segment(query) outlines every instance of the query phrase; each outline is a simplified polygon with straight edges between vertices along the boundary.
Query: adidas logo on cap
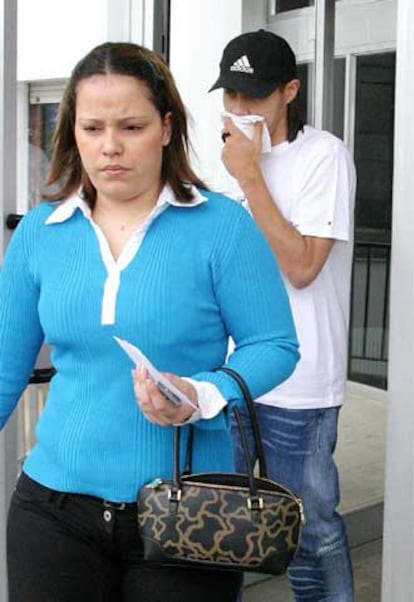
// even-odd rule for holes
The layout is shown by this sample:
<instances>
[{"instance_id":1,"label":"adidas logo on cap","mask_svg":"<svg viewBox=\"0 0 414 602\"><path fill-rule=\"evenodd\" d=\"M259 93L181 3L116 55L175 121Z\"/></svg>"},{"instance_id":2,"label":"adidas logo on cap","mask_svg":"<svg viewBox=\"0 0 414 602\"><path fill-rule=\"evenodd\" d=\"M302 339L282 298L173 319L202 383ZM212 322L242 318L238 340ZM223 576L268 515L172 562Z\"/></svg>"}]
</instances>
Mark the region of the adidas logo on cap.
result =
<instances>
[{"instance_id":1,"label":"adidas logo on cap","mask_svg":"<svg viewBox=\"0 0 414 602\"><path fill-rule=\"evenodd\" d=\"M246 54L235 61L231 67L230 66L230 71L242 72L247 73L254 73L254 70L252 66L251 66L248 58Z\"/></svg>"}]
</instances>

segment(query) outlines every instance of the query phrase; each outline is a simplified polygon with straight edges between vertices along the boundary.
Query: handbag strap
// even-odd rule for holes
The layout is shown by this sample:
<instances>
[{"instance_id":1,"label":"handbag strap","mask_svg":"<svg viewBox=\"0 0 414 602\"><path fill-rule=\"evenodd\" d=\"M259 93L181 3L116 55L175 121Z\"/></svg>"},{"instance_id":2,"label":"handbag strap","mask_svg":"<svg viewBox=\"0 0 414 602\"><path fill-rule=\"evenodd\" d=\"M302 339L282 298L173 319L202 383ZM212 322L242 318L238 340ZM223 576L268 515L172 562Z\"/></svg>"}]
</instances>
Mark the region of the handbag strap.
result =
<instances>
[{"instance_id":1,"label":"handbag strap","mask_svg":"<svg viewBox=\"0 0 414 602\"><path fill-rule=\"evenodd\" d=\"M254 467L251 456L249 450L248 440L246 434L243 424L239 409L234 407L234 413L239 431L246 464L247 472L249 483L249 487L251 498L257 498L257 489L254 476Z\"/></svg>"},{"instance_id":2,"label":"handbag strap","mask_svg":"<svg viewBox=\"0 0 414 602\"><path fill-rule=\"evenodd\" d=\"M254 403L247 385L242 377L233 369L223 366L220 370L228 374L236 380L242 392L248 411L252 428L253 435L258 461L260 477L267 478L267 472L265 459L261 436ZM252 494L255 490L253 470L254 468L252 462L247 438L239 410L236 406L233 411L239 431L247 469L247 473L249 477L249 484ZM174 427L174 434L173 482L177 488L179 487L180 473L180 441L181 427ZM189 425L186 449L185 463L182 475L191 474L192 470L192 458L194 434L194 429L193 425Z\"/></svg>"},{"instance_id":3,"label":"handbag strap","mask_svg":"<svg viewBox=\"0 0 414 602\"><path fill-rule=\"evenodd\" d=\"M193 436L194 432L192 424L190 425L186 449L186 461L184 470L180 473L180 447L181 427L177 426L174 429L174 434L173 477L170 489L169 498L170 502L177 503L181 500L181 477L192 473L191 469L193 445ZM262 509L261 501L258 495L254 472L254 468L249 451L248 442L240 413L238 408L234 408L234 413L239 431L246 464L249 490L250 495L248 502L248 506L253 512Z\"/></svg>"},{"instance_id":4,"label":"handbag strap","mask_svg":"<svg viewBox=\"0 0 414 602\"><path fill-rule=\"evenodd\" d=\"M258 461L260 477L267 478L267 470L264 452L261 435L254 402L250 393L250 391L246 383L239 373L228 367L221 367L219 370L228 374L234 378L238 384L242 392L249 414L255 445Z\"/></svg>"}]
</instances>

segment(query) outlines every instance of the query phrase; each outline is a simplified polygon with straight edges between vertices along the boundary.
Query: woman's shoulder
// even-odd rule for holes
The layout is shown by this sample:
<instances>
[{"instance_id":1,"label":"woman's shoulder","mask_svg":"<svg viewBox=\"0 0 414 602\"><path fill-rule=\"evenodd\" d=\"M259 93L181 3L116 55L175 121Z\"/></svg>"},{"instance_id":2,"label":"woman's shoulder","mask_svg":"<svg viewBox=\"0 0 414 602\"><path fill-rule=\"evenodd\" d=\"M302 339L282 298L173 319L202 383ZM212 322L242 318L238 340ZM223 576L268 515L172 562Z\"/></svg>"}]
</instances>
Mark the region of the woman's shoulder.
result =
<instances>
[{"instance_id":1,"label":"woman's shoulder","mask_svg":"<svg viewBox=\"0 0 414 602\"><path fill-rule=\"evenodd\" d=\"M239 219L243 219L244 216L249 216L248 212L245 209L240 203L222 193L215 191L201 189L200 193L206 198L207 202L203 204L208 211L214 216L220 217L221 219L225 216L232 218L239 216Z\"/></svg>"},{"instance_id":2,"label":"woman's shoulder","mask_svg":"<svg viewBox=\"0 0 414 602\"><path fill-rule=\"evenodd\" d=\"M232 240L239 240L245 236L254 236L256 231L261 236L261 232L249 211L237 201L219 192L199 190L208 201L199 206L203 210L200 214L199 226L203 232L209 231L209 240L223 243L225 246L229 246Z\"/></svg>"},{"instance_id":3,"label":"woman's shoulder","mask_svg":"<svg viewBox=\"0 0 414 602\"><path fill-rule=\"evenodd\" d=\"M28 211L23 217L21 221L22 224L27 226L32 225L45 223L49 216L50 216L60 203L59 201L43 201L28 210Z\"/></svg>"},{"instance_id":4,"label":"woman's shoulder","mask_svg":"<svg viewBox=\"0 0 414 602\"><path fill-rule=\"evenodd\" d=\"M16 241L31 241L36 239L36 237L41 236L47 226L46 221L56 208L58 204L57 202L44 201L29 209L21 218L13 235L13 239Z\"/></svg>"},{"instance_id":5,"label":"woman's shoulder","mask_svg":"<svg viewBox=\"0 0 414 602\"><path fill-rule=\"evenodd\" d=\"M48 202L42 202L27 211L20 220L12 235L9 246L14 249L19 248L23 249L28 257L32 257L36 249L40 249L39 240L43 241L47 226L46 222L49 216L56 207L56 203Z\"/></svg>"}]
</instances>

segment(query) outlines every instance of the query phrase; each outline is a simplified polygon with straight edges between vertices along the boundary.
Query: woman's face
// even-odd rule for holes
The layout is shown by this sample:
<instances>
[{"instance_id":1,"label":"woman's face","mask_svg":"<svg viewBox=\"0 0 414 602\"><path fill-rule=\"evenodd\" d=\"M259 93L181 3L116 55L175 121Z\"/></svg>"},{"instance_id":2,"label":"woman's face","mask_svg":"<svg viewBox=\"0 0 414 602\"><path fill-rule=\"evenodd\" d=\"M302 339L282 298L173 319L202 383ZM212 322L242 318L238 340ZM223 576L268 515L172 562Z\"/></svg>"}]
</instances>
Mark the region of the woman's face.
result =
<instances>
[{"instance_id":1,"label":"woman's face","mask_svg":"<svg viewBox=\"0 0 414 602\"><path fill-rule=\"evenodd\" d=\"M116 201L128 201L140 199L156 199L160 191L163 147L169 143L171 132L171 124L170 113L162 118L150 98L150 92L144 83L131 76L109 74L107 75L95 75L80 81L77 87L76 112L74 132L77 146L83 166L97 192L97 200Z\"/></svg>"}]
</instances>

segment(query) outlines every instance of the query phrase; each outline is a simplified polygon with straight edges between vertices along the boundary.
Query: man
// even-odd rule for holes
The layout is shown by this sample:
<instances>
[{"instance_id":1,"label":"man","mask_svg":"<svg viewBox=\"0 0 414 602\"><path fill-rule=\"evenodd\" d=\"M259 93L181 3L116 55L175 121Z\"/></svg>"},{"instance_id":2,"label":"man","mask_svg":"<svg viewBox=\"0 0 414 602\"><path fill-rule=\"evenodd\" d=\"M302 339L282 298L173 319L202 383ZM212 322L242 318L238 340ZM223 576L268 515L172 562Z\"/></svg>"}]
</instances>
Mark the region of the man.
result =
<instances>
[{"instance_id":1,"label":"man","mask_svg":"<svg viewBox=\"0 0 414 602\"><path fill-rule=\"evenodd\" d=\"M299 551L289 568L289 578L296 600L310 602L349 602L353 600L353 577L345 526L335 509L340 501L337 469L333 458L337 437L338 412L346 394L347 344L355 186L355 168L343 142L331 134L302 124L298 109L299 82L294 54L285 39L262 30L240 35L229 42L224 51L220 66L220 76L210 90L223 88L224 109L233 116L224 116L222 160L228 172L235 178L253 216L265 235L276 256L284 276L293 312L300 346L301 358L293 375L278 387L257 400L257 407L270 478L287 485L302 498L306 518ZM245 135L236 125L242 116L253 116L252 137ZM269 152L262 152L262 134L267 126L272 144ZM236 433L236 463L242 470L242 456Z\"/></svg>"}]
</instances>

